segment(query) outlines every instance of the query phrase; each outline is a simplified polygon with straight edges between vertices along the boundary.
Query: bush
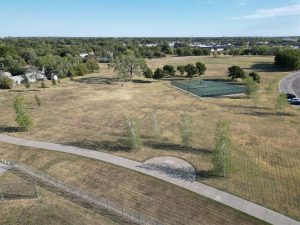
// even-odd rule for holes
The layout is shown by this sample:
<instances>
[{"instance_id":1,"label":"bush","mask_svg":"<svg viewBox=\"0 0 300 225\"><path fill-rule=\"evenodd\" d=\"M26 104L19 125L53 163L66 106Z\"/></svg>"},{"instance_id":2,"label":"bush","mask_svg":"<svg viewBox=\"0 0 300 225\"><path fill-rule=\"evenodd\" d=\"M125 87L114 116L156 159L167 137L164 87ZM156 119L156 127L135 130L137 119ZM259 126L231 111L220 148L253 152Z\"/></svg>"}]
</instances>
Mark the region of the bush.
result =
<instances>
[{"instance_id":1,"label":"bush","mask_svg":"<svg viewBox=\"0 0 300 225\"><path fill-rule=\"evenodd\" d=\"M246 87L245 94L250 97L252 97L254 94L255 96L258 91L259 86L258 86L257 82L250 78L247 78L246 81Z\"/></svg>"},{"instance_id":2,"label":"bush","mask_svg":"<svg viewBox=\"0 0 300 225\"><path fill-rule=\"evenodd\" d=\"M52 79L52 85L54 85L54 87L57 83L58 82L54 79Z\"/></svg>"},{"instance_id":3,"label":"bush","mask_svg":"<svg viewBox=\"0 0 300 225\"><path fill-rule=\"evenodd\" d=\"M170 65L165 65L163 68L163 72L165 76L175 76L175 74L176 70L175 70L174 66Z\"/></svg>"},{"instance_id":4,"label":"bush","mask_svg":"<svg viewBox=\"0 0 300 225\"><path fill-rule=\"evenodd\" d=\"M11 89L13 86L13 82L10 78L6 77L2 77L1 79L0 77L0 88L3 89Z\"/></svg>"},{"instance_id":5,"label":"bush","mask_svg":"<svg viewBox=\"0 0 300 225\"><path fill-rule=\"evenodd\" d=\"M192 118L187 114L185 113L181 115L181 120L179 125L181 136L181 141L182 145L187 147L189 146L192 139L192 128L191 130Z\"/></svg>"},{"instance_id":6,"label":"bush","mask_svg":"<svg viewBox=\"0 0 300 225\"><path fill-rule=\"evenodd\" d=\"M205 64L201 63L202 62L197 62L196 65L196 67L198 71L198 73L200 76L204 74L206 70L206 68Z\"/></svg>"},{"instance_id":7,"label":"bush","mask_svg":"<svg viewBox=\"0 0 300 225\"><path fill-rule=\"evenodd\" d=\"M257 73L253 72L252 72L250 73L249 74L249 78L250 76L253 80L254 81L258 83L260 83L260 77Z\"/></svg>"},{"instance_id":8,"label":"bush","mask_svg":"<svg viewBox=\"0 0 300 225\"><path fill-rule=\"evenodd\" d=\"M276 100L276 104L275 106L276 110L280 113L282 113L284 109L288 106L288 102L287 97L284 93L280 93Z\"/></svg>"},{"instance_id":9,"label":"bush","mask_svg":"<svg viewBox=\"0 0 300 225\"><path fill-rule=\"evenodd\" d=\"M230 173L232 169L231 158L230 149L231 151L231 140L230 127L228 122L224 121L218 121L215 136L215 148L214 148L212 161L213 165L213 170L215 174L216 175L224 177Z\"/></svg>"},{"instance_id":10,"label":"bush","mask_svg":"<svg viewBox=\"0 0 300 225\"><path fill-rule=\"evenodd\" d=\"M34 96L37 104L40 106L41 106L42 102L40 98L36 93Z\"/></svg>"},{"instance_id":11,"label":"bush","mask_svg":"<svg viewBox=\"0 0 300 225\"><path fill-rule=\"evenodd\" d=\"M32 120L29 114L26 112L25 107L25 102L24 97L18 96L17 96L14 102L14 107L16 114L16 121L19 126L22 129L20 130L28 131L32 128L33 124Z\"/></svg>"},{"instance_id":12,"label":"bush","mask_svg":"<svg viewBox=\"0 0 300 225\"><path fill-rule=\"evenodd\" d=\"M161 139L161 135L159 123L158 119L156 114L154 113L152 117L153 127L153 132L156 139L159 140Z\"/></svg>"},{"instance_id":13,"label":"bush","mask_svg":"<svg viewBox=\"0 0 300 225\"><path fill-rule=\"evenodd\" d=\"M124 119L126 120L125 121L127 129L127 141L129 149L133 150L137 150L141 148L142 146L142 142L139 134L138 125L136 119L133 117L128 117Z\"/></svg>"},{"instance_id":14,"label":"bush","mask_svg":"<svg viewBox=\"0 0 300 225\"><path fill-rule=\"evenodd\" d=\"M152 78L153 76L153 71L147 66L146 66L143 71L143 76L144 74L145 78Z\"/></svg>"},{"instance_id":15,"label":"bush","mask_svg":"<svg viewBox=\"0 0 300 225\"><path fill-rule=\"evenodd\" d=\"M41 84L41 88L47 88L46 82L42 81Z\"/></svg>"}]
</instances>

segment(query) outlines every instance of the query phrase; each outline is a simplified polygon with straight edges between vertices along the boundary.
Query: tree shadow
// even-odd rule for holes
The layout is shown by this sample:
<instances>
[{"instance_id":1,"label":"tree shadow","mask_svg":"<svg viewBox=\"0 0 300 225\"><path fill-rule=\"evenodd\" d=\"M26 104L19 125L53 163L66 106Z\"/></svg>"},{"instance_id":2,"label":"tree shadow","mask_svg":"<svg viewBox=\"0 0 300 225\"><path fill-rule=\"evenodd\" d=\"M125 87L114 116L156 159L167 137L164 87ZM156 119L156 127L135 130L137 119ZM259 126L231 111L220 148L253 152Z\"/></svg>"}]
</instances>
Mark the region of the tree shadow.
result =
<instances>
[{"instance_id":1,"label":"tree shadow","mask_svg":"<svg viewBox=\"0 0 300 225\"><path fill-rule=\"evenodd\" d=\"M84 78L76 79L74 81L76 82L90 84L113 84L120 81L118 78L114 78L100 77L88 77Z\"/></svg>"},{"instance_id":2,"label":"tree shadow","mask_svg":"<svg viewBox=\"0 0 300 225\"><path fill-rule=\"evenodd\" d=\"M150 140L146 140L142 143L144 143L144 145L155 149L158 149L166 151L178 151L186 153L199 154L203 153L207 154L211 154L211 150L203 148L187 147L177 144L166 142L159 142Z\"/></svg>"},{"instance_id":3,"label":"tree shadow","mask_svg":"<svg viewBox=\"0 0 300 225\"><path fill-rule=\"evenodd\" d=\"M154 171L162 173L167 175L170 177L178 179L192 182L195 181L196 175L196 173L194 169L192 168L183 168L185 167L179 168L174 168L167 165L162 165L151 163L147 164L143 164L137 167L139 167L150 171Z\"/></svg>"},{"instance_id":4,"label":"tree shadow","mask_svg":"<svg viewBox=\"0 0 300 225\"><path fill-rule=\"evenodd\" d=\"M153 82L149 80L145 80L136 79L132 80L132 83L139 83L143 84L144 83L151 83Z\"/></svg>"},{"instance_id":5,"label":"tree shadow","mask_svg":"<svg viewBox=\"0 0 300 225\"><path fill-rule=\"evenodd\" d=\"M252 112L236 113L238 114L245 115L256 116L261 117L276 116L296 116L295 114L283 112L279 113L280 112L260 112L254 111L256 112Z\"/></svg>"},{"instance_id":6,"label":"tree shadow","mask_svg":"<svg viewBox=\"0 0 300 225\"><path fill-rule=\"evenodd\" d=\"M76 142L72 142L64 143L64 144L73 146L83 148L94 150L104 150L114 152L121 152L121 151L125 152L129 152L130 150L130 148L129 148L126 140L124 139L118 139L115 141L106 140L98 141L84 140Z\"/></svg>"},{"instance_id":7,"label":"tree shadow","mask_svg":"<svg viewBox=\"0 0 300 225\"><path fill-rule=\"evenodd\" d=\"M23 131L18 127L8 126L0 126L0 134L1 132L12 133L19 132Z\"/></svg>"},{"instance_id":8,"label":"tree shadow","mask_svg":"<svg viewBox=\"0 0 300 225\"><path fill-rule=\"evenodd\" d=\"M40 90L36 89L31 89L27 90L8 90L8 92L22 93L25 92L40 92Z\"/></svg>"},{"instance_id":9,"label":"tree shadow","mask_svg":"<svg viewBox=\"0 0 300 225\"><path fill-rule=\"evenodd\" d=\"M251 67L250 68L246 68L244 69L249 69L256 70L258 72L273 72L278 71L278 72L282 71L279 66L275 65L276 64L266 63L258 63L251 65Z\"/></svg>"},{"instance_id":10,"label":"tree shadow","mask_svg":"<svg viewBox=\"0 0 300 225\"><path fill-rule=\"evenodd\" d=\"M257 109L266 110L270 110L271 108L259 106L250 106L236 105L232 105L218 104L219 106L227 108L236 108L251 109Z\"/></svg>"}]
</instances>

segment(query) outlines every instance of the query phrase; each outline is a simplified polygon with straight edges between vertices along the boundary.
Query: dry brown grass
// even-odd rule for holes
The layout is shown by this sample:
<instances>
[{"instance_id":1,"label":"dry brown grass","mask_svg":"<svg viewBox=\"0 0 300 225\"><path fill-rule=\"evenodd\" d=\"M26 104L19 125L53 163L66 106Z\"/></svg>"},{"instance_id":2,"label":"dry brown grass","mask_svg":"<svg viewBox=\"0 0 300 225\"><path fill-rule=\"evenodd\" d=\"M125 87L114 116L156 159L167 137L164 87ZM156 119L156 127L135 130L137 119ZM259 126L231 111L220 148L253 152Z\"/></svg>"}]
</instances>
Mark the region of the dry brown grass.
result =
<instances>
[{"instance_id":1,"label":"dry brown grass","mask_svg":"<svg viewBox=\"0 0 300 225\"><path fill-rule=\"evenodd\" d=\"M264 223L230 208L212 201L193 193L154 178L129 170L109 164L72 155L50 152L44 150L34 149L5 144L0 143L0 158L6 158L17 159L25 163L35 167L76 186L88 192L91 192L99 196L108 198L112 201L118 202L123 204L125 208L130 208L140 212L145 215L157 218L164 224L200 225L213 224L211 225L228 224L236 225L245 224L264 224ZM88 220L84 223L80 223L84 217L83 216L84 209L69 202L67 200L50 193L43 189L41 201L37 201L28 211L28 209L18 212L19 208L14 211L5 211L10 215L14 212L22 215L15 218L21 218L26 215L29 217L38 218L39 222L46 221L41 217L46 215L46 218L51 218L52 224L85 224L111 224L103 220L103 215L87 213ZM73 217L78 213L79 215L78 221ZM102 219L96 223L92 222L100 217ZM43 223L31 223L34 224L41 224Z\"/></svg>"},{"instance_id":2,"label":"dry brown grass","mask_svg":"<svg viewBox=\"0 0 300 225\"><path fill-rule=\"evenodd\" d=\"M85 225L93 224L106 225L124 224L117 221L121 219L108 216L103 212L100 213L90 209L82 207L81 205L73 203L66 198L61 196L41 187L38 187L39 193L42 197L41 199L33 198L14 200L8 200L0 201L0 224L6 224L21 225L25 224L32 225L41 224L58 225ZM17 188L13 184L18 183L19 187L27 189L30 182L29 178L24 178L21 174L13 172L8 172L0 177L0 184L11 184L12 189ZM27 193L25 191L21 194Z\"/></svg>"},{"instance_id":3,"label":"dry brown grass","mask_svg":"<svg viewBox=\"0 0 300 225\"><path fill-rule=\"evenodd\" d=\"M260 86L263 91L270 83L274 84L273 92L269 94L262 92L259 99L255 101L243 97L239 98L210 98L203 100L190 96L171 87L165 82L145 84L139 83L126 83L122 88L119 82L92 84L65 80L57 86L45 89L39 89L35 92L26 90L22 87L18 87L11 91L0 91L0 102L1 106L0 119L1 130L15 136L80 146L107 152L136 160L143 161L151 157L163 155L168 155L180 157L192 163L199 172L198 179L202 182L242 197L300 220L299 208L300 164L298 135L300 128L299 111L289 107L284 115L278 115L274 109L275 99L278 94L276 81L288 73L279 71L272 65L273 57L238 57L234 59L227 57L214 58L210 57L174 57L176 58L155 59L148 61L150 67L155 68L164 64L183 65L189 62L201 61L207 64L208 69L206 77L220 77L225 76L228 65L239 65L249 71L253 69L259 72L262 77ZM215 124L220 118L231 122L233 141L232 153L235 171L229 179L218 179L206 176L212 167L210 160L211 156L210 152L214 146L214 136ZM12 102L17 93L25 96L34 118L35 128L29 133L14 132L15 123ZM130 153L124 145L124 115L133 114L139 119L141 132L144 142L144 149ZM192 148L188 149L181 148L178 126L180 115L186 111L193 117L194 139ZM163 134L162 141L158 143L154 140L151 126L151 115L154 111L158 116ZM108 78L114 73L102 65L101 76ZM39 108L34 101L34 94L38 94L44 103Z\"/></svg>"}]
</instances>

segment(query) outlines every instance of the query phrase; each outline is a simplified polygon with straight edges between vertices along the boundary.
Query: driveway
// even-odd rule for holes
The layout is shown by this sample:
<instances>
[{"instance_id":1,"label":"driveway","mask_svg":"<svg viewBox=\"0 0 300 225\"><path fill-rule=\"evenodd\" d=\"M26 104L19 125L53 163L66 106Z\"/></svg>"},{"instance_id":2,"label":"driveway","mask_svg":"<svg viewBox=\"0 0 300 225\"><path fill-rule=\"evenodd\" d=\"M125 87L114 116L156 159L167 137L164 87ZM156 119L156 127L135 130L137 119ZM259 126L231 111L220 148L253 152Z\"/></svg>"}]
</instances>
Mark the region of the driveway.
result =
<instances>
[{"instance_id":1,"label":"driveway","mask_svg":"<svg viewBox=\"0 0 300 225\"><path fill-rule=\"evenodd\" d=\"M291 74L290 74L285 77L282 79L280 81L278 85L279 91L286 94L289 93L296 95L299 99L300 95L300 72L296 72ZM293 106L296 108L300 108L300 106Z\"/></svg>"}]
</instances>

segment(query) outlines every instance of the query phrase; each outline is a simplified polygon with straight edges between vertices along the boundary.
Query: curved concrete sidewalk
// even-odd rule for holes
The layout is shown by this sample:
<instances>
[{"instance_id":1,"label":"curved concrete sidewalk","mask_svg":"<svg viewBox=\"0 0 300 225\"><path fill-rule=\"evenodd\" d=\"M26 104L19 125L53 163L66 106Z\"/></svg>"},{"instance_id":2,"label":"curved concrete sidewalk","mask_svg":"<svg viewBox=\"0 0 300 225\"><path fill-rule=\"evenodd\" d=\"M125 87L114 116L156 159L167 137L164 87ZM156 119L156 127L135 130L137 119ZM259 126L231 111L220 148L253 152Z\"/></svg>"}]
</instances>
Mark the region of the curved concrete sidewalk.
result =
<instances>
[{"instance_id":1,"label":"curved concrete sidewalk","mask_svg":"<svg viewBox=\"0 0 300 225\"><path fill-rule=\"evenodd\" d=\"M143 168L143 163L138 162L120 157L96 151L92 150L63 145L44 142L27 140L13 137L6 135L0 134L0 141L3 142L18 145L61 152L73 154L99 160L134 170L157 178L181 187L226 205L250 215L274 225L300 225L300 222L278 213L274 211L238 197L197 182L190 182L185 180L177 179L161 173Z\"/></svg>"},{"instance_id":2,"label":"curved concrete sidewalk","mask_svg":"<svg viewBox=\"0 0 300 225\"><path fill-rule=\"evenodd\" d=\"M281 93L286 93L284 94L290 93L296 95L299 99L300 97L300 72L296 72L288 75L281 79L278 85L278 88ZM296 106L294 105L295 108L300 108L300 106Z\"/></svg>"}]
</instances>

